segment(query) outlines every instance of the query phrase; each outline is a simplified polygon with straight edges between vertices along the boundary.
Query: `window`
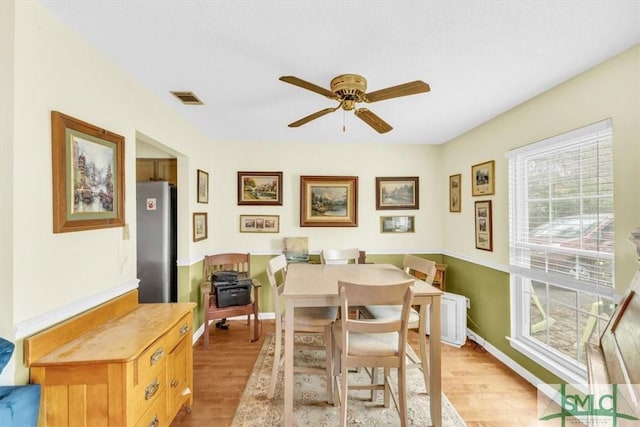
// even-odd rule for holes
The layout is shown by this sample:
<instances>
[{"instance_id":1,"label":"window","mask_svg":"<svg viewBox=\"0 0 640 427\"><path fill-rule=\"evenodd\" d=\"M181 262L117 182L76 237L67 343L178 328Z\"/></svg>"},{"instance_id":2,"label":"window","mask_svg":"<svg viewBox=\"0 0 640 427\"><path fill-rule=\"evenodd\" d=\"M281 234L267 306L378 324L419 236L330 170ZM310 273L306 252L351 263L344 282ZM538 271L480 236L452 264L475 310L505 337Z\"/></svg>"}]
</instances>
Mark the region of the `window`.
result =
<instances>
[{"instance_id":1,"label":"window","mask_svg":"<svg viewBox=\"0 0 640 427\"><path fill-rule=\"evenodd\" d=\"M596 343L613 309L614 279L614 236L612 139L611 120L606 120L511 151L507 155L509 162L511 319L511 345L567 382L582 383L586 380L585 343Z\"/></svg>"}]
</instances>

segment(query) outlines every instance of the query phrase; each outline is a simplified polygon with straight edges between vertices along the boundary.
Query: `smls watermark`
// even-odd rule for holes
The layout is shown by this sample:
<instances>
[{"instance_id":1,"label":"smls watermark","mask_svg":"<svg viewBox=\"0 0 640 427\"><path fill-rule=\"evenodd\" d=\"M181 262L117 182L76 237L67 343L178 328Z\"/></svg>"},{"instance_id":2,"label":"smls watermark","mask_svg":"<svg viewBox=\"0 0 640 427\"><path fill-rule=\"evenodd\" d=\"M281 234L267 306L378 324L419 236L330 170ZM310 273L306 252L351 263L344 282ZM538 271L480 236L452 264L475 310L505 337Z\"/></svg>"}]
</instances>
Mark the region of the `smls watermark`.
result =
<instances>
[{"instance_id":1,"label":"smls watermark","mask_svg":"<svg viewBox=\"0 0 640 427\"><path fill-rule=\"evenodd\" d=\"M557 391L556 395L551 398L539 391L538 396L538 425L542 427L558 425L562 427L582 425L590 426L594 425L612 427L640 426L640 419L637 412L638 408L635 393L639 388L635 385L622 384L604 385L596 389L606 391L594 393L584 393L579 390L587 387L568 384L551 385Z\"/></svg>"}]
</instances>

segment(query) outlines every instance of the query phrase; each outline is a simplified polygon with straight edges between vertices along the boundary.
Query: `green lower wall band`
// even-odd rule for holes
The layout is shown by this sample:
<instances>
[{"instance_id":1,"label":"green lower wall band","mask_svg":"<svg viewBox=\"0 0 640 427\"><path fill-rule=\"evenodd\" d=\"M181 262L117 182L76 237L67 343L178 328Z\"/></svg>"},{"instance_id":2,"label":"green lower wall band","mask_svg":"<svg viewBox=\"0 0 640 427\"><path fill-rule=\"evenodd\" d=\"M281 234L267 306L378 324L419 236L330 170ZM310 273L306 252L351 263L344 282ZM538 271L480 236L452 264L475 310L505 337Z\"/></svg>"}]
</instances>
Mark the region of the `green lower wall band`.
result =
<instances>
[{"instance_id":1,"label":"green lower wall band","mask_svg":"<svg viewBox=\"0 0 640 427\"><path fill-rule=\"evenodd\" d=\"M463 295L470 299L470 308L467 313L467 327L486 340L490 344L534 376L548 384L562 383L563 381L547 370L511 347L506 337L510 336L510 301L509 274L450 256L431 254L427 255L415 254L447 265L446 278L446 292ZM203 304L199 286L203 282L202 261L193 265L180 267L178 273L178 291L179 301L192 301L198 304L194 316L194 329L199 328L203 323ZM261 312L273 312L273 307L271 293L266 274L266 264L273 255L253 255L251 259L252 276L262 283L259 304ZM392 255L367 255L367 262L380 263L389 263L401 267L403 255L394 254ZM312 257L311 262L319 261Z\"/></svg>"}]
</instances>

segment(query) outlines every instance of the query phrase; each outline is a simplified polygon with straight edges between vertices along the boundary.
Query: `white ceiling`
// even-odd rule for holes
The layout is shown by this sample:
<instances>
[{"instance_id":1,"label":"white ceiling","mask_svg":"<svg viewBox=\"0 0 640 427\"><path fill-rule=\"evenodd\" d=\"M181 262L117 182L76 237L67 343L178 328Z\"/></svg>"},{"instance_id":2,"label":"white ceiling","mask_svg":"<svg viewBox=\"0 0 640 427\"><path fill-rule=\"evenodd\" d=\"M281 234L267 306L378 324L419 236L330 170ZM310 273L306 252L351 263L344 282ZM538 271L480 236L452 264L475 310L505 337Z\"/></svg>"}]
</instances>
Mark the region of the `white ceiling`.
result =
<instances>
[{"instance_id":1,"label":"white ceiling","mask_svg":"<svg viewBox=\"0 0 640 427\"><path fill-rule=\"evenodd\" d=\"M371 142L441 144L640 42L640 1L331 1L93 0L42 0L46 7L121 66L214 141ZM340 110L297 128L287 128L287 124L337 103L315 93L278 81L278 76L293 75L328 89L331 78L343 73L356 73L367 77L369 92L420 78L431 85L431 92L366 105L395 129L382 136L352 114ZM169 91L194 91L206 105L202 106L182 105Z\"/></svg>"}]
</instances>

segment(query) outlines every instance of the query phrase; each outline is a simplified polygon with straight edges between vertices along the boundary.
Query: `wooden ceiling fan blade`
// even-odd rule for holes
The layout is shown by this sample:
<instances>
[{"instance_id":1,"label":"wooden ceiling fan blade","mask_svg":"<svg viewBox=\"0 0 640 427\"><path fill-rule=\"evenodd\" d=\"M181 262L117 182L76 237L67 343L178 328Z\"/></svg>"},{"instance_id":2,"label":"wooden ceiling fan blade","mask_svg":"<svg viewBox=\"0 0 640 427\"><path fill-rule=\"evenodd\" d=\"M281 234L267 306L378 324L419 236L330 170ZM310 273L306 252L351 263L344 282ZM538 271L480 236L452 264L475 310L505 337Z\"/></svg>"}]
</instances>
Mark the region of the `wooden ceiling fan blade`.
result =
<instances>
[{"instance_id":1,"label":"wooden ceiling fan blade","mask_svg":"<svg viewBox=\"0 0 640 427\"><path fill-rule=\"evenodd\" d=\"M364 99L367 102L375 102L383 100L416 94L430 91L430 86L426 83L417 79L416 81L406 83L365 94Z\"/></svg>"},{"instance_id":2,"label":"wooden ceiling fan blade","mask_svg":"<svg viewBox=\"0 0 640 427\"><path fill-rule=\"evenodd\" d=\"M386 133L392 130L393 128L378 116L369 110L365 108L361 108L355 111L355 115L365 122L375 130L380 133Z\"/></svg>"},{"instance_id":3,"label":"wooden ceiling fan blade","mask_svg":"<svg viewBox=\"0 0 640 427\"><path fill-rule=\"evenodd\" d=\"M288 125L288 127L298 127L318 118L319 118L336 110L341 106L339 106L335 108L327 108L314 113L296 121Z\"/></svg>"},{"instance_id":4,"label":"wooden ceiling fan blade","mask_svg":"<svg viewBox=\"0 0 640 427\"><path fill-rule=\"evenodd\" d=\"M324 96L330 99L338 100L339 99L337 95L329 90L294 76L280 76L279 80L302 88L319 94Z\"/></svg>"}]
</instances>

